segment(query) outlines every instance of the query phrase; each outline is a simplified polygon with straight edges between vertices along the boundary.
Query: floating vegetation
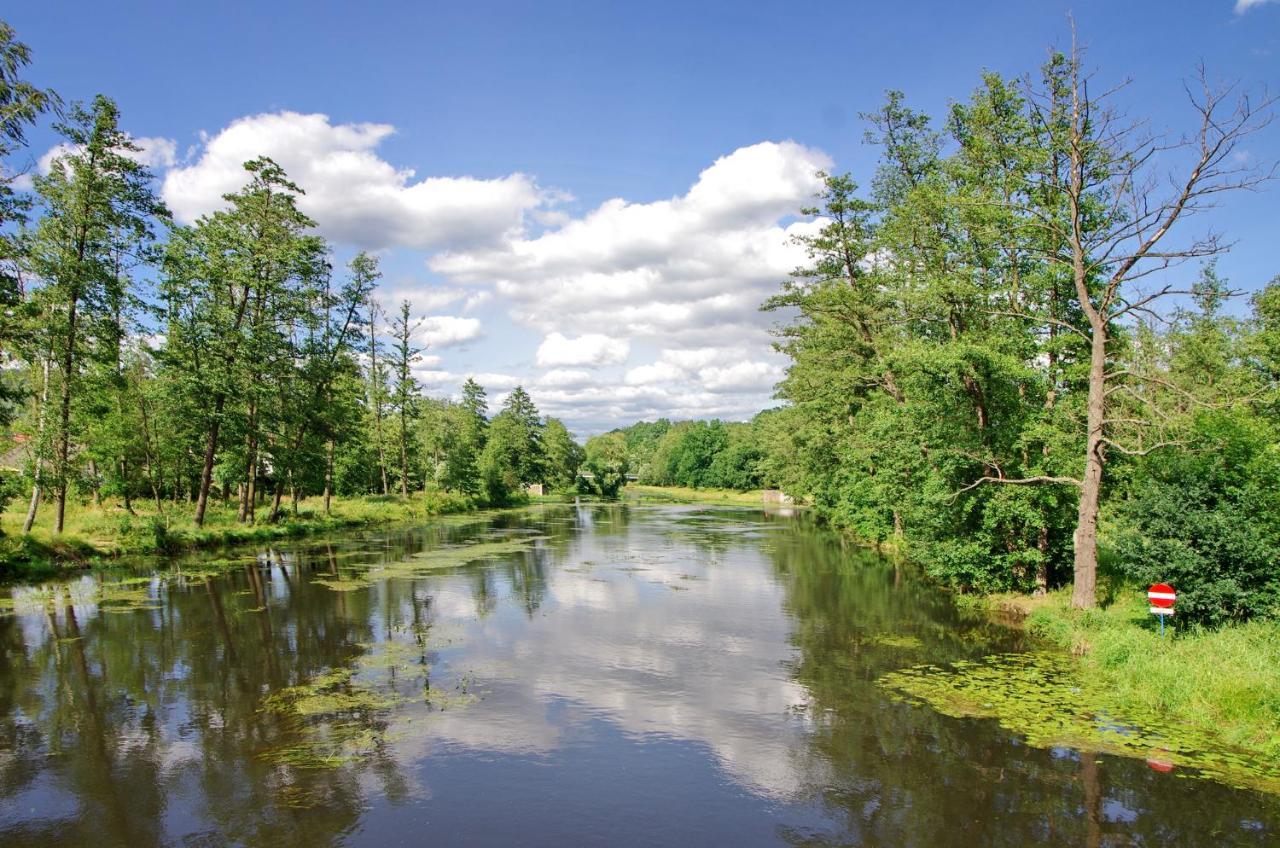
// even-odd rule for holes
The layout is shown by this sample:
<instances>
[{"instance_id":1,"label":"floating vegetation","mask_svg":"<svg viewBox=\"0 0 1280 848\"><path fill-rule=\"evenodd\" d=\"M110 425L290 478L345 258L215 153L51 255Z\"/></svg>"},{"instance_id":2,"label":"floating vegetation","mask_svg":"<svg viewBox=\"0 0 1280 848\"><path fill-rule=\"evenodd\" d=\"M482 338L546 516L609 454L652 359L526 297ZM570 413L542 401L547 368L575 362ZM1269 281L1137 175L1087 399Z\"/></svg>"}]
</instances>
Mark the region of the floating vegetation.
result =
<instances>
[{"instance_id":1,"label":"floating vegetation","mask_svg":"<svg viewBox=\"0 0 1280 848\"><path fill-rule=\"evenodd\" d=\"M427 549L398 562L371 564L362 571L348 568L344 574L314 578L312 582L337 591L352 591L365 588L380 580L393 579L417 579L439 571L461 567L476 562L489 561L529 550L537 542L548 538L540 535L521 535L517 537Z\"/></svg>"},{"instance_id":2,"label":"floating vegetation","mask_svg":"<svg viewBox=\"0 0 1280 848\"><path fill-rule=\"evenodd\" d=\"M152 596L153 577L140 577L106 581L88 575L76 580L13 588L8 596L0 598L0 613L35 614L49 613L68 606L93 606L104 612L122 612L158 609L158 599Z\"/></svg>"},{"instance_id":3,"label":"floating vegetation","mask_svg":"<svg viewBox=\"0 0 1280 848\"><path fill-rule=\"evenodd\" d=\"M1115 715L1102 708L1107 693L1083 680L1072 658L1064 655L1031 652L993 655L976 662L960 661L949 666L921 665L885 674L878 682L899 700L929 707L954 718L992 718L1009 731L1024 737L1029 744L1043 748L1063 747L1145 759L1155 758L1188 769L1188 773L1240 787L1280 793L1280 763L1239 752L1198 728L1179 724L1159 715Z\"/></svg>"},{"instance_id":4,"label":"floating vegetation","mask_svg":"<svg viewBox=\"0 0 1280 848\"><path fill-rule=\"evenodd\" d=\"M269 763L303 769L328 769L358 762L404 734L414 717L398 714L412 704L422 705L429 713L460 707L477 700L469 677L463 677L453 688L431 687L426 645L391 641L359 645L363 651L350 666L331 669L314 676L310 681L274 692L264 698L260 709L288 720L290 740L261 754Z\"/></svg>"},{"instance_id":5,"label":"floating vegetation","mask_svg":"<svg viewBox=\"0 0 1280 848\"><path fill-rule=\"evenodd\" d=\"M864 640L863 644L908 650L920 650L924 647L919 637L903 634L881 633L872 636Z\"/></svg>"}]
</instances>

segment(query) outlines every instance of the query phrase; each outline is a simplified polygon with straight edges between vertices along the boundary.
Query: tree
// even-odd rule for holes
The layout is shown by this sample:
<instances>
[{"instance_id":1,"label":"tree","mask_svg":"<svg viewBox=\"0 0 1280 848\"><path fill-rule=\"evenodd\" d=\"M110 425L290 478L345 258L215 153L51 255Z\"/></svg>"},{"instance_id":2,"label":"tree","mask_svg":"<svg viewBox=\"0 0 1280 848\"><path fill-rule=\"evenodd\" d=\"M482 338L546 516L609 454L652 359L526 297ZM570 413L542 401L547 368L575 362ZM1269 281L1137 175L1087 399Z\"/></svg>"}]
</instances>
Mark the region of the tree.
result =
<instances>
[{"instance_id":1,"label":"tree","mask_svg":"<svg viewBox=\"0 0 1280 848\"><path fill-rule=\"evenodd\" d=\"M542 423L536 407L528 394L521 386L517 386L507 397L500 412L489 422L484 449L480 459L480 473L491 501L502 502L531 483L542 482L545 465L542 436Z\"/></svg>"},{"instance_id":2,"label":"tree","mask_svg":"<svg viewBox=\"0 0 1280 848\"><path fill-rule=\"evenodd\" d=\"M72 408L81 379L81 352L93 340L94 322L118 295L117 251L146 246L153 238L153 222L168 216L153 190L151 173L133 157L139 149L119 126L119 114L114 101L99 95L89 107L73 106L66 121L58 125L70 152L56 159L49 173L34 179L42 214L31 242L29 261L34 272L44 283L38 294L42 316L55 327L51 340L59 369L59 402L55 421L54 478L56 489L54 533L63 531L72 441Z\"/></svg>"},{"instance_id":3,"label":"tree","mask_svg":"<svg viewBox=\"0 0 1280 848\"><path fill-rule=\"evenodd\" d=\"M393 323L393 336L395 345L394 380L391 402L399 423L398 442L400 461L400 489L402 497L408 497L409 466L410 422L417 414L417 383L412 374L412 367L420 358L421 350L412 346L412 338L420 325L410 320L410 302L406 300L401 303L400 313Z\"/></svg>"},{"instance_id":4,"label":"tree","mask_svg":"<svg viewBox=\"0 0 1280 848\"><path fill-rule=\"evenodd\" d=\"M12 157L26 146L26 132L43 114L60 105L59 97L51 90L38 88L19 75L31 62L31 52L26 44L17 40L15 30L6 22L0 20L0 166L0 217L0 305L11 306L17 304L22 294L19 249L8 225L25 222L31 204L29 198L15 191L14 185L19 176L25 173L26 167L12 167ZM0 341L8 341L8 326ZM6 413L10 408L6 405L0 411Z\"/></svg>"},{"instance_id":5,"label":"tree","mask_svg":"<svg viewBox=\"0 0 1280 848\"><path fill-rule=\"evenodd\" d=\"M626 483L629 469L628 452L624 433L617 431L589 438L585 446L584 467L588 475L582 480L594 493L607 498L615 498Z\"/></svg>"},{"instance_id":6,"label":"tree","mask_svg":"<svg viewBox=\"0 0 1280 848\"><path fill-rule=\"evenodd\" d=\"M566 490L571 489L575 486L579 471L584 459L583 448L573 438L563 423L558 418L548 417L543 430L543 445L545 457L544 480L555 489Z\"/></svg>"},{"instance_id":7,"label":"tree","mask_svg":"<svg viewBox=\"0 0 1280 848\"><path fill-rule=\"evenodd\" d=\"M368 404L372 421L373 439L377 454L377 459L382 495L389 495L389 483L385 453L385 436L383 426L385 411L389 399L387 388L387 375L379 359L381 348L377 333L381 310L376 301L370 304L368 353L369 357L368 380Z\"/></svg>"},{"instance_id":8,"label":"tree","mask_svg":"<svg viewBox=\"0 0 1280 848\"><path fill-rule=\"evenodd\" d=\"M369 306L379 273L376 260L361 251L351 260L348 281L335 291L324 274L325 285L313 290L314 304L298 319L305 328L305 339L296 345L298 379L296 383L302 389L293 400L291 442L276 453L293 484L293 508L297 509L298 483L316 463L315 450L323 449L323 497L326 514L330 512L337 440L355 430L358 405L356 387L359 371L356 355L361 347L364 312Z\"/></svg>"},{"instance_id":9,"label":"tree","mask_svg":"<svg viewBox=\"0 0 1280 848\"><path fill-rule=\"evenodd\" d=\"M1146 134L1140 124L1125 119L1110 103L1118 88L1093 95L1079 48L1054 56L1045 69L1043 89L1031 95L1032 118L1042 145L1050 154L1031 177L1042 197L1023 208L1047 234L1045 259L1069 272L1069 298L1084 320L1066 320L1024 302L1017 291L1009 291L1010 312L1041 325L1049 324L1080 337L1088 348L1083 460L1079 475L1038 475L1018 479L988 474L978 481L1019 485L1042 483L1067 484L1079 490L1074 543L1073 607L1088 608L1096 605L1097 531L1108 452L1141 457L1170 443L1147 438L1143 412L1151 408L1147 393L1163 383L1158 376L1114 364L1125 336L1125 320L1154 314L1161 300L1171 295L1193 293L1170 284L1142 289L1142 281L1188 259L1218 255L1227 246L1213 233L1175 243L1171 234L1224 193L1252 188L1275 175L1276 170L1240 164L1236 154L1243 140L1269 123L1274 98L1255 101L1210 84L1202 67L1188 95L1199 127L1189 136L1174 143ZM1186 165L1168 178L1169 192L1162 192L1155 154L1173 149L1187 153Z\"/></svg>"},{"instance_id":10,"label":"tree","mask_svg":"<svg viewBox=\"0 0 1280 848\"><path fill-rule=\"evenodd\" d=\"M485 389L469 376L464 383L460 402L452 411L456 421L456 434L448 446L445 459L444 484L447 489L472 494L479 494L481 483L479 462L487 442L488 410Z\"/></svg>"},{"instance_id":11,"label":"tree","mask_svg":"<svg viewBox=\"0 0 1280 848\"><path fill-rule=\"evenodd\" d=\"M198 527L203 524L224 427L232 424L244 452L234 458L242 471L240 483L240 519L252 523L267 408L280 397L279 377L293 361L293 329L323 287L325 245L308 231L315 224L296 207L301 191L275 162L264 157L245 163L249 183L239 191L225 196L228 207L201 218L194 226L175 230L167 249L162 290L165 306L166 344L162 359L166 379L172 382L177 395L193 401L203 433L194 518Z\"/></svg>"}]
</instances>

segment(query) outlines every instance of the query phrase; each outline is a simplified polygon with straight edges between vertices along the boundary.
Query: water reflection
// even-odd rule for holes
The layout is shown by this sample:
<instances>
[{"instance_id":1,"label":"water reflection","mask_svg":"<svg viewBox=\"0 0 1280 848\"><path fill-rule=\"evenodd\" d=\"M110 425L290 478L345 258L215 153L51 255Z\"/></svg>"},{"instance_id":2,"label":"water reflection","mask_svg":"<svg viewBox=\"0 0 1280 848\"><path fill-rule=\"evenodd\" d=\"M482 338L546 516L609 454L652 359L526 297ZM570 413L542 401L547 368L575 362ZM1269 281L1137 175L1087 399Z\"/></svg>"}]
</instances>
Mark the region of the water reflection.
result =
<instances>
[{"instance_id":1,"label":"water reflection","mask_svg":"<svg viewBox=\"0 0 1280 848\"><path fill-rule=\"evenodd\" d=\"M369 532L269 549L235 560L191 559L137 578L87 577L64 586L12 591L0 614L0 842L6 845L367 844L410 840L454 844L634 844L957 845L1262 844L1275 837L1280 805L1271 797L1153 772L1140 761L1030 748L991 722L954 719L890 700L874 681L885 672L920 662L946 662L1021 649L1016 634L958 614L945 597L894 564L807 526L801 517L693 507L565 506L460 518L409 531ZM465 551L504 550L499 557L457 564ZM444 565L422 574L422 553Z\"/></svg>"}]
</instances>

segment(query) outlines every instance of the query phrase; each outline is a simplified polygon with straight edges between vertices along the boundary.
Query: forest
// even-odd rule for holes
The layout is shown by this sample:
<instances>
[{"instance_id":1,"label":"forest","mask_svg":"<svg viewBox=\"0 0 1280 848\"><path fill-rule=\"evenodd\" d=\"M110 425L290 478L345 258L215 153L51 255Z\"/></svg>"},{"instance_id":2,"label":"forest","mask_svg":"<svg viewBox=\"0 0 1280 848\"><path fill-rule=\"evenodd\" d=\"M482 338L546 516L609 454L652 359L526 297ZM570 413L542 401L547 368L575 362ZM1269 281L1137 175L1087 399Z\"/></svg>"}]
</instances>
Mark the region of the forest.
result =
<instances>
[{"instance_id":1,"label":"forest","mask_svg":"<svg viewBox=\"0 0 1280 848\"><path fill-rule=\"evenodd\" d=\"M386 314L377 296L379 260L362 252L343 265L297 204L305 190L268 157L244 162L244 185L191 226L175 224L110 97L70 103L26 80L31 53L7 24L0 31L0 157L21 161L28 129L47 118L64 140L46 172L5 171L0 187L0 296L3 300L0 423L7 435L0 503L22 512L21 534L45 517L56 538L70 509L117 501L126 515L181 516L199 529L212 518L248 526L281 522L312 497L327 515L336 496L439 494L462 506L510 504L535 483L560 492L616 497L629 477L648 484L738 489L780 488L810 504L819 517L867 542L893 545L961 592L1043 592L1071 584L1074 607L1095 606L1099 572L1178 581L1189 620L1218 623L1277 613L1280 604L1280 281L1242 281L1253 294L1242 298L1214 264L1231 237L1200 229L1196 217L1234 192L1263 189L1277 171L1244 155L1246 139L1269 124L1275 101L1215 85L1203 71L1188 91L1186 135L1161 137L1117 108L1118 90L1093 86L1079 50L1058 52L1026 79L984 74L971 94L937 117L914 110L899 91L863 118L880 163L864 189L850 174L822 174L824 190L799 216L820 225L798 240L809 258L762 308L774 320L776 347L790 362L776 406L747 421L642 422L579 442L519 386L492 412L484 388L469 379L457 400L429 396L415 380L417 322L407 301Z\"/></svg>"}]
</instances>

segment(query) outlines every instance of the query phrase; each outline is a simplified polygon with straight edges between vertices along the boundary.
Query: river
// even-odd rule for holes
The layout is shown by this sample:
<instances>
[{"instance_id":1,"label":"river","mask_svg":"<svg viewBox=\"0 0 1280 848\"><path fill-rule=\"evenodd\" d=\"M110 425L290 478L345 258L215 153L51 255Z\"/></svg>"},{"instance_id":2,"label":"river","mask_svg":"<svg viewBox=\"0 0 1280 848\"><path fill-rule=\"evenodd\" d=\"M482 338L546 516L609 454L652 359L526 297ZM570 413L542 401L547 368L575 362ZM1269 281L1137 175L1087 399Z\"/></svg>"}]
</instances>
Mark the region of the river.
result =
<instances>
[{"instance_id":1,"label":"river","mask_svg":"<svg viewBox=\"0 0 1280 848\"><path fill-rule=\"evenodd\" d=\"M420 845L1171 846L1278 844L1280 798L1152 767L1144 759L1035 746L991 719L949 717L892 693L880 682L885 673L926 663L940 665L1026 650L1022 633L956 609L948 596L906 569L784 510L626 504L610 506L547 506L442 519L421 527L363 531L163 562L41 586L0 588L0 846Z\"/></svg>"}]
</instances>

